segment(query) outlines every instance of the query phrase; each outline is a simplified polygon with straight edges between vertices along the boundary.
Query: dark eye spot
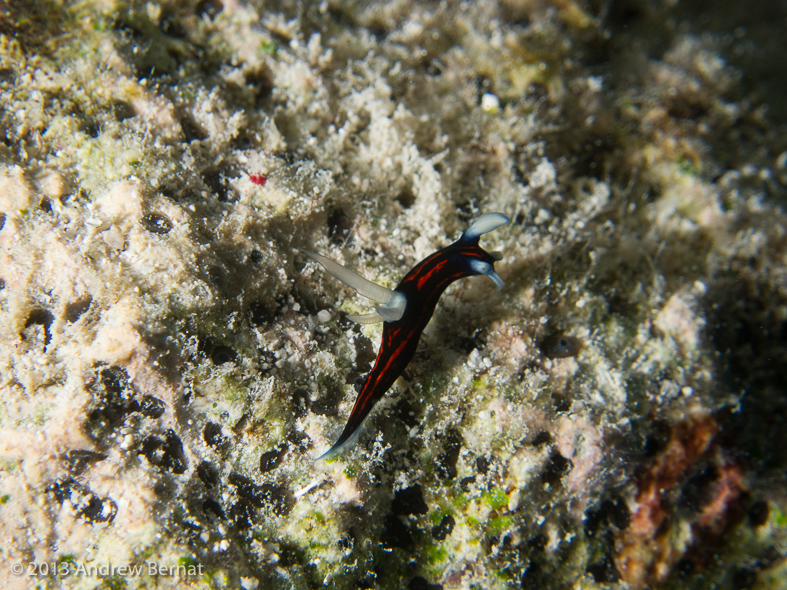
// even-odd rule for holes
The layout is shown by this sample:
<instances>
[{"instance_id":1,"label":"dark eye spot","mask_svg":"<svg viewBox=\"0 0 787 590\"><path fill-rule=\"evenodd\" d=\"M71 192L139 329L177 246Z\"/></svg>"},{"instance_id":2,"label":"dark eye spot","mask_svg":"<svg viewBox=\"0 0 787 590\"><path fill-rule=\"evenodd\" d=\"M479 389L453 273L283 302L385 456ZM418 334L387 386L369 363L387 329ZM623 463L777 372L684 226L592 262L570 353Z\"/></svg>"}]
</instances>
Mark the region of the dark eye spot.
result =
<instances>
[{"instance_id":1,"label":"dark eye spot","mask_svg":"<svg viewBox=\"0 0 787 590\"><path fill-rule=\"evenodd\" d=\"M168 233L172 229L172 224L169 219L162 215L156 213L153 213L143 216L142 221L143 227L150 232L163 235Z\"/></svg>"},{"instance_id":2,"label":"dark eye spot","mask_svg":"<svg viewBox=\"0 0 787 590\"><path fill-rule=\"evenodd\" d=\"M546 357L551 359L560 358L565 358L575 356L582 350L584 343L578 338L566 335L561 332L558 332L543 339L540 344L540 348L542 352Z\"/></svg>"}]
</instances>

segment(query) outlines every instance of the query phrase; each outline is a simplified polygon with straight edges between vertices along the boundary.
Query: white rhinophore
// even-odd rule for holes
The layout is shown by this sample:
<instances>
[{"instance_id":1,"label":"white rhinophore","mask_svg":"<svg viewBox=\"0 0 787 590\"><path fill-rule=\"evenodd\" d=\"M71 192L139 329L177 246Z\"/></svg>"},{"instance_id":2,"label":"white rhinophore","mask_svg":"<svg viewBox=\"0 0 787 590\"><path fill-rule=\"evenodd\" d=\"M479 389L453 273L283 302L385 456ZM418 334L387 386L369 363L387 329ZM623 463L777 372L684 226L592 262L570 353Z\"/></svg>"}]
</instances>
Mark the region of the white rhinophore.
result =
<instances>
[{"instance_id":1,"label":"white rhinophore","mask_svg":"<svg viewBox=\"0 0 787 590\"><path fill-rule=\"evenodd\" d=\"M477 259L473 259L468 263L473 271L479 274L487 276L493 281L499 290L502 290L504 283L503 279L498 275L491 264Z\"/></svg>"}]
</instances>

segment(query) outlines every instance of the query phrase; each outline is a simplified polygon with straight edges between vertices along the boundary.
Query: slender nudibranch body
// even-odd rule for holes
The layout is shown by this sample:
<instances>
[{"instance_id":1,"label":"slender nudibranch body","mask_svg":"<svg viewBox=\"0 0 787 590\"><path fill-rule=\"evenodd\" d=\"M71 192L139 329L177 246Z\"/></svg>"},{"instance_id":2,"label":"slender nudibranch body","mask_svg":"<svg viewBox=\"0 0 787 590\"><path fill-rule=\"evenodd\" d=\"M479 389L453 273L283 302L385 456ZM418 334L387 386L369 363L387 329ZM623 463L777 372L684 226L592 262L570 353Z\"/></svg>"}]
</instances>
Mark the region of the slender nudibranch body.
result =
<instances>
[{"instance_id":1,"label":"slender nudibranch body","mask_svg":"<svg viewBox=\"0 0 787 590\"><path fill-rule=\"evenodd\" d=\"M328 272L355 289L359 293L379 303L374 313L349 317L356 322L367 323L384 321L382 341L376 361L357 398L345 428L336 442L320 459L330 458L341 450L342 446L355 435L375 404L388 390L402 373L413 357L421 335L432 316L439 298L451 283L461 278L477 275L486 275L502 290L503 281L494 269L494 262L502 258L499 253L489 253L479 246L480 236L508 223L510 218L500 213L487 213L476 219L457 241L429 256L409 271L393 291L365 279L356 273L323 256L303 251L311 258L325 267Z\"/></svg>"}]
</instances>

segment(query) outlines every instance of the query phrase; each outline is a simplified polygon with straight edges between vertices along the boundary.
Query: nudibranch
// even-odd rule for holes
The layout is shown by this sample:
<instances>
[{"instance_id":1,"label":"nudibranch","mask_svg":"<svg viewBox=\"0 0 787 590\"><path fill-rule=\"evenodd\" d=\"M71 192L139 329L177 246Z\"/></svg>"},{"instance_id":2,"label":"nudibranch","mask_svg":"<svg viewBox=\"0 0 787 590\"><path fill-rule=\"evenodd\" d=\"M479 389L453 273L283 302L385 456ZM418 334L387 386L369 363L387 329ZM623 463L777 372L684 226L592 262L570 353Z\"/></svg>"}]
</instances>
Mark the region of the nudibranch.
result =
<instances>
[{"instance_id":1,"label":"nudibranch","mask_svg":"<svg viewBox=\"0 0 787 590\"><path fill-rule=\"evenodd\" d=\"M387 392L404 370L414 356L421 334L433 315L438 300L447 287L456 280L469 276L484 275L490 278L500 290L504 283L494 268L494 263L502 258L501 253L484 251L479 245L480 236L508 223L510 218L501 213L486 213L477 218L463 233L457 241L427 257L408 272L395 289L391 290L368 280L351 270L322 255L303 251L309 257L320 264L332 275L354 289L360 294L376 302L375 312L359 315L348 315L349 319L359 323L384 322L382 340L376 361L357 398L345 427L335 444L318 459L327 459L338 453L347 442L357 434L363 422L379 399Z\"/></svg>"}]
</instances>

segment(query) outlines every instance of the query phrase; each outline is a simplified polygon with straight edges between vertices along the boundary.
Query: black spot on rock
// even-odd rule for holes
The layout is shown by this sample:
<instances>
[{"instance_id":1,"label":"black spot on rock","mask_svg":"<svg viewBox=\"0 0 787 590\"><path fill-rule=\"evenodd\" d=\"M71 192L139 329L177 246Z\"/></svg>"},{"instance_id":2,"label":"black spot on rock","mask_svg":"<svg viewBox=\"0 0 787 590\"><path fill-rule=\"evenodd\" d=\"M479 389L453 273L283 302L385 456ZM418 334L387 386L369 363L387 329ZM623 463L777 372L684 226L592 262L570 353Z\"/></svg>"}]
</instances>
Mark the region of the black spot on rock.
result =
<instances>
[{"instance_id":1,"label":"black spot on rock","mask_svg":"<svg viewBox=\"0 0 787 590\"><path fill-rule=\"evenodd\" d=\"M92 302L92 297L88 295L66 305L64 311L64 318L70 323L76 322L89 308Z\"/></svg>"},{"instance_id":2,"label":"black spot on rock","mask_svg":"<svg viewBox=\"0 0 787 590\"><path fill-rule=\"evenodd\" d=\"M293 445L299 450L304 451L311 447L311 440L308 435L303 432L293 429L288 433L287 437L287 441Z\"/></svg>"},{"instance_id":3,"label":"black spot on rock","mask_svg":"<svg viewBox=\"0 0 787 590\"><path fill-rule=\"evenodd\" d=\"M540 446L544 444L550 444L553 442L553 438L549 432L545 431L540 431L533 440L532 443L533 446Z\"/></svg>"},{"instance_id":4,"label":"black spot on rock","mask_svg":"<svg viewBox=\"0 0 787 590\"><path fill-rule=\"evenodd\" d=\"M213 265L208 270L208 279L217 287L223 290L227 287L227 274L226 270L222 267L217 265Z\"/></svg>"},{"instance_id":5,"label":"black spot on rock","mask_svg":"<svg viewBox=\"0 0 787 590\"><path fill-rule=\"evenodd\" d=\"M556 451L550 458L542 475L542 481L551 485L555 485L560 483L563 475L569 471L572 465L570 460L564 457Z\"/></svg>"},{"instance_id":6,"label":"black spot on rock","mask_svg":"<svg viewBox=\"0 0 787 590\"><path fill-rule=\"evenodd\" d=\"M157 418L164 414L167 405L161 400L153 396L148 395L144 395L138 403L138 411L144 415L151 418Z\"/></svg>"},{"instance_id":7,"label":"black spot on rock","mask_svg":"<svg viewBox=\"0 0 787 590\"><path fill-rule=\"evenodd\" d=\"M607 555L602 561L589 565L587 570L593 577L596 583L613 583L620 580L620 575L612 559Z\"/></svg>"},{"instance_id":8,"label":"black spot on rock","mask_svg":"<svg viewBox=\"0 0 787 590\"><path fill-rule=\"evenodd\" d=\"M754 527L760 527L768 521L769 513L768 502L760 500L753 503L748 513L749 523Z\"/></svg>"},{"instance_id":9,"label":"black spot on rock","mask_svg":"<svg viewBox=\"0 0 787 590\"><path fill-rule=\"evenodd\" d=\"M203 461L198 466L196 471L199 478L208 488L211 488L217 486L220 480L219 475L219 471L215 465L207 461Z\"/></svg>"},{"instance_id":10,"label":"black spot on rock","mask_svg":"<svg viewBox=\"0 0 787 590\"><path fill-rule=\"evenodd\" d=\"M126 415L136 410L137 406L133 391L128 384L128 376L122 368L115 366L101 368L98 372L96 381L91 387L93 398L87 409L86 431L95 438L101 439L110 431L116 427L125 419Z\"/></svg>"},{"instance_id":11,"label":"black spot on rock","mask_svg":"<svg viewBox=\"0 0 787 590\"><path fill-rule=\"evenodd\" d=\"M156 213L151 213L142 217L142 226L148 231L157 234L163 235L168 233L172 228L172 223L166 216Z\"/></svg>"},{"instance_id":12,"label":"black spot on rock","mask_svg":"<svg viewBox=\"0 0 787 590\"><path fill-rule=\"evenodd\" d=\"M219 0L199 0L195 7L196 13L201 16L206 16L211 19L218 15L223 9L223 3Z\"/></svg>"},{"instance_id":13,"label":"black spot on rock","mask_svg":"<svg viewBox=\"0 0 787 590\"><path fill-rule=\"evenodd\" d=\"M253 264L260 264L264 259L264 257L261 251L255 249L251 251L249 258Z\"/></svg>"},{"instance_id":14,"label":"black spot on rock","mask_svg":"<svg viewBox=\"0 0 787 590\"><path fill-rule=\"evenodd\" d=\"M476 481L476 476L468 476L460 480L460 484L462 491L467 492L470 486L477 482Z\"/></svg>"},{"instance_id":15,"label":"black spot on rock","mask_svg":"<svg viewBox=\"0 0 787 590\"><path fill-rule=\"evenodd\" d=\"M431 584L424 578L420 576L417 576L412 579L408 585L407 590L442 590L443 586L439 584Z\"/></svg>"},{"instance_id":16,"label":"black spot on rock","mask_svg":"<svg viewBox=\"0 0 787 590\"><path fill-rule=\"evenodd\" d=\"M481 329L476 329L470 337L460 336L453 340L453 347L461 351L466 354L471 354L475 349L482 350L487 346L487 335L485 330Z\"/></svg>"},{"instance_id":17,"label":"black spot on rock","mask_svg":"<svg viewBox=\"0 0 787 590\"><path fill-rule=\"evenodd\" d=\"M712 466L710 466L689 478L684 485L681 494L679 505L694 512L701 510L711 500L714 490L714 485L718 479L718 471Z\"/></svg>"},{"instance_id":18,"label":"black spot on rock","mask_svg":"<svg viewBox=\"0 0 787 590\"><path fill-rule=\"evenodd\" d=\"M208 422L203 429L203 438L206 443L218 451L225 449L230 444L230 439L223 434L221 426L213 422Z\"/></svg>"},{"instance_id":19,"label":"black spot on rock","mask_svg":"<svg viewBox=\"0 0 787 590\"><path fill-rule=\"evenodd\" d=\"M431 535L435 540L442 541L452 532L456 522L454 516L448 515L441 519L440 523L434 526L431 531Z\"/></svg>"},{"instance_id":20,"label":"black spot on rock","mask_svg":"<svg viewBox=\"0 0 787 590\"><path fill-rule=\"evenodd\" d=\"M115 366L108 367L104 366L98 371L96 381L90 388L93 394L93 398L86 410L87 418L84 429L94 438L103 439L106 434L122 423L127 415L134 412L138 412L150 418L159 418L164 412L166 407L163 401L147 394L138 399L135 392L128 382L128 376L122 368Z\"/></svg>"},{"instance_id":21,"label":"black spot on rock","mask_svg":"<svg viewBox=\"0 0 787 590\"><path fill-rule=\"evenodd\" d=\"M228 180L237 176L237 172L228 167L222 170L210 170L203 173L202 177L203 181L210 191L216 195L217 199L221 202L230 202L236 200L236 196L231 191Z\"/></svg>"},{"instance_id":22,"label":"black spot on rock","mask_svg":"<svg viewBox=\"0 0 787 590\"><path fill-rule=\"evenodd\" d=\"M266 302L260 301L255 301L249 305L247 313L250 324L257 326L261 326L271 322L276 318L275 310L270 307Z\"/></svg>"},{"instance_id":23,"label":"black spot on rock","mask_svg":"<svg viewBox=\"0 0 787 590\"><path fill-rule=\"evenodd\" d=\"M444 480L456 478L457 474L457 463L463 441L461 435L455 431L448 431L445 436L444 448L443 452L438 455L437 460L436 473L439 478Z\"/></svg>"},{"instance_id":24,"label":"black spot on rock","mask_svg":"<svg viewBox=\"0 0 787 590\"><path fill-rule=\"evenodd\" d=\"M248 478L236 473L231 473L228 479L229 483L235 486L239 497L248 501L253 507L260 508L265 507L270 509L276 516L286 516L291 511L295 504L295 496L284 486L265 484L258 485Z\"/></svg>"},{"instance_id":25,"label":"black spot on rock","mask_svg":"<svg viewBox=\"0 0 787 590\"><path fill-rule=\"evenodd\" d=\"M259 107L265 107L275 87L273 75L270 68L263 65L262 67L250 68L244 71L244 79L247 85L253 89L256 105ZM249 144L254 145L254 141L253 137L249 137Z\"/></svg>"},{"instance_id":26,"label":"black spot on rock","mask_svg":"<svg viewBox=\"0 0 787 590\"><path fill-rule=\"evenodd\" d=\"M343 397L343 392L342 388L329 381L325 385L324 393L316 400L311 403L311 411L317 414L325 416L337 416L340 403Z\"/></svg>"},{"instance_id":27,"label":"black spot on rock","mask_svg":"<svg viewBox=\"0 0 787 590\"><path fill-rule=\"evenodd\" d=\"M120 122L133 117L136 115L136 109L128 102L120 100L116 100L111 103L111 111L116 120Z\"/></svg>"},{"instance_id":28,"label":"black spot on rock","mask_svg":"<svg viewBox=\"0 0 787 590\"><path fill-rule=\"evenodd\" d=\"M59 480L47 488L49 492L53 494L58 503L62 504L68 500L79 517L91 523L101 523L110 522L116 517L117 509L115 502L108 497L102 498L94 493L86 486L69 477Z\"/></svg>"},{"instance_id":29,"label":"black spot on rock","mask_svg":"<svg viewBox=\"0 0 787 590\"><path fill-rule=\"evenodd\" d=\"M242 530L248 528L258 521L258 513L254 504L245 498L239 497L237 501L232 504L229 509L229 518L232 522L234 526Z\"/></svg>"},{"instance_id":30,"label":"black spot on rock","mask_svg":"<svg viewBox=\"0 0 787 590\"><path fill-rule=\"evenodd\" d=\"M107 454L99 452L83 449L75 449L67 452L63 458L64 463L69 472L76 476L82 474L86 469L94 464L107 458Z\"/></svg>"},{"instance_id":31,"label":"black spot on rock","mask_svg":"<svg viewBox=\"0 0 787 590\"><path fill-rule=\"evenodd\" d=\"M272 449L262 454L260 458L260 471L263 473L269 472L277 468L281 464L286 448L286 444L278 444Z\"/></svg>"},{"instance_id":32,"label":"black spot on rock","mask_svg":"<svg viewBox=\"0 0 787 590\"><path fill-rule=\"evenodd\" d=\"M665 449L670 439L672 428L668 423L662 420L654 420L651 425L652 430L648 435L643 446L643 450L645 457L653 457Z\"/></svg>"},{"instance_id":33,"label":"black spot on rock","mask_svg":"<svg viewBox=\"0 0 787 590\"><path fill-rule=\"evenodd\" d=\"M340 245L348 238L352 227L352 222L345 212L340 208L335 206L329 210L327 221L328 229L328 235L330 240L333 244Z\"/></svg>"},{"instance_id":34,"label":"black spot on rock","mask_svg":"<svg viewBox=\"0 0 787 590\"><path fill-rule=\"evenodd\" d=\"M628 529L631 519L631 512L625 500L619 496L611 499L606 499L598 508L589 510L586 516L585 525L586 534L592 538L603 525L611 525L620 530Z\"/></svg>"},{"instance_id":35,"label":"black spot on rock","mask_svg":"<svg viewBox=\"0 0 787 590\"><path fill-rule=\"evenodd\" d=\"M402 207L404 209L408 209L414 205L416 197L415 194L410 186L405 186L394 198Z\"/></svg>"},{"instance_id":36,"label":"black spot on rock","mask_svg":"<svg viewBox=\"0 0 787 590\"><path fill-rule=\"evenodd\" d=\"M176 474L184 473L186 469L186 459L181 440L173 430L170 429L165 432L163 439L154 435L150 435L142 442L139 453L145 456L151 464L162 470L169 471Z\"/></svg>"},{"instance_id":37,"label":"black spot on rock","mask_svg":"<svg viewBox=\"0 0 787 590\"><path fill-rule=\"evenodd\" d=\"M219 365L230 362L235 362L238 356L235 350L228 346L220 345L216 345L211 352L211 360L215 365Z\"/></svg>"},{"instance_id":38,"label":"black spot on rock","mask_svg":"<svg viewBox=\"0 0 787 590\"><path fill-rule=\"evenodd\" d=\"M417 484L413 486L397 491L394 496L391 507L393 514L398 515L427 514L428 506L424 500L421 486Z\"/></svg>"},{"instance_id":39,"label":"black spot on rock","mask_svg":"<svg viewBox=\"0 0 787 590\"><path fill-rule=\"evenodd\" d=\"M194 117L191 112L184 108L175 108L175 115L179 122L185 139L189 143L196 140L202 140L207 139L208 135L207 131L200 125ZM204 174L203 177L203 181L210 186L211 186L207 181Z\"/></svg>"},{"instance_id":40,"label":"black spot on rock","mask_svg":"<svg viewBox=\"0 0 787 590\"><path fill-rule=\"evenodd\" d=\"M51 340L51 336L50 327L54 320L54 316L47 310L38 308L31 311L24 325L24 330L34 325L38 325L42 326L44 333L44 346L47 346ZM24 333L20 335L23 340L26 339Z\"/></svg>"},{"instance_id":41,"label":"black spot on rock","mask_svg":"<svg viewBox=\"0 0 787 590\"><path fill-rule=\"evenodd\" d=\"M541 341L540 346L541 351L546 357L551 359L572 357L577 355L583 349L583 343L580 339L560 333L556 333L546 337Z\"/></svg>"},{"instance_id":42,"label":"black spot on rock","mask_svg":"<svg viewBox=\"0 0 787 590\"><path fill-rule=\"evenodd\" d=\"M570 411L572 404L572 400L564 396L555 394L557 395L553 395L553 399L554 403L555 411L559 413L564 412Z\"/></svg>"},{"instance_id":43,"label":"black spot on rock","mask_svg":"<svg viewBox=\"0 0 787 590\"><path fill-rule=\"evenodd\" d=\"M340 549L346 554L352 551L354 545L354 541L352 537L344 533L340 538L337 543Z\"/></svg>"},{"instance_id":44,"label":"black spot on rock","mask_svg":"<svg viewBox=\"0 0 787 590\"><path fill-rule=\"evenodd\" d=\"M395 408L396 412L396 418L403 423L409 428L412 428L420 423L418 416L418 409L411 404L403 395L397 403Z\"/></svg>"},{"instance_id":45,"label":"black spot on rock","mask_svg":"<svg viewBox=\"0 0 787 590\"><path fill-rule=\"evenodd\" d=\"M211 515L216 518L223 519L225 515L223 510L220 504L216 501L210 498L205 498L202 504L203 512L207 515Z\"/></svg>"},{"instance_id":46,"label":"black spot on rock","mask_svg":"<svg viewBox=\"0 0 787 590\"><path fill-rule=\"evenodd\" d=\"M733 587L737 590L747 590L754 587L757 582L757 572L752 568L743 566L737 569L732 576L732 581Z\"/></svg>"},{"instance_id":47,"label":"black spot on rock","mask_svg":"<svg viewBox=\"0 0 787 590\"><path fill-rule=\"evenodd\" d=\"M405 525L395 514L389 514L385 520L384 529L380 538L380 543L384 549L400 548L408 552L413 552L416 547L412 538L412 533L407 525Z\"/></svg>"},{"instance_id":48,"label":"black spot on rock","mask_svg":"<svg viewBox=\"0 0 787 590\"><path fill-rule=\"evenodd\" d=\"M317 571L317 567L305 550L305 549L297 545L279 541L279 565L285 568L291 569L296 569L301 572L306 582L304 587L313 588L323 587L322 578ZM274 584L268 584L264 588L272 588Z\"/></svg>"},{"instance_id":49,"label":"black spot on rock","mask_svg":"<svg viewBox=\"0 0 787 590\"><path fill-rule=\"evenodd\" d=\"M311 403L309 391L303 388L297 388L292 395L292 408L296 418L301 418L306 415L310 407Z\"/></svg>"}]
</instances>

